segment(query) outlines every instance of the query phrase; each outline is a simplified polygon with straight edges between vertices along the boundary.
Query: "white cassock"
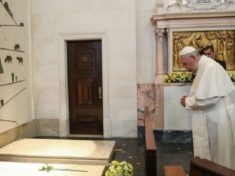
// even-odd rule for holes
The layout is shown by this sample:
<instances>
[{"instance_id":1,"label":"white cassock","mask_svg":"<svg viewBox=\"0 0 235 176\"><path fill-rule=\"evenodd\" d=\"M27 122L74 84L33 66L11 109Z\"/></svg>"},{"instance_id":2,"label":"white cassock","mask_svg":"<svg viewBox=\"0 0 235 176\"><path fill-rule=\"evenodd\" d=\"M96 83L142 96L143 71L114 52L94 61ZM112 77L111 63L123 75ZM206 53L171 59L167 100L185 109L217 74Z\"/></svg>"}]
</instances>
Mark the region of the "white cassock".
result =
<instances>
[{"instance_id":1,"label":"white cassock","mask_svg":"<svg viewBox=\"0 0 235 176\"><path fill-rule=\"evenodd\" d=\"M194 156L198 156L202 158L208 159L229 168L235 169L235 107L232 101L231 95L234 90L234 86L227 73L220 65L210 58L203 55L200 60L196 76L194 80L192 85L190 94L185 101L187 109L192 109L193 114L192 121L193 140L194 152Z\"/></svg>"}]
</instances>

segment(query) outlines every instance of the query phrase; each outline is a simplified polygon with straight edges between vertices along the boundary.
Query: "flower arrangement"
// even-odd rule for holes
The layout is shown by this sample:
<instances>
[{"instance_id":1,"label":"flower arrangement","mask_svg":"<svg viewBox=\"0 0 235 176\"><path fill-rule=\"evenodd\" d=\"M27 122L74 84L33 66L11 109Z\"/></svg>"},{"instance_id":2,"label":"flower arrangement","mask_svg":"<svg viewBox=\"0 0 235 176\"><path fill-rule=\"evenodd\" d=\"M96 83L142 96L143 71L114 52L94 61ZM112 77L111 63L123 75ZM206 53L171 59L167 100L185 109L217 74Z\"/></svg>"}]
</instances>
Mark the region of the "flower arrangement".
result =
<instances>
[{"instance_id":1,"label":"flower arrangement","mask_svg":"<svg viewBox=\"0 0 235 176\"><path fill-rule=\"evenodd\" d=\"M127 161L124 161L120 162L115 160L110 163L109 162L108 168L105 173L105 176L133 176L133 170L134 170L132 165L131 164L126 162Z\"/></svg>"},{"instance_id":2,"label":"flower arrangement","mask_svg":"<svg viewBox=\"0 0 235 176\"><path fill-rule=\"evenodd\" d=\"M168 73L165 77L165 82L170 83L189 83L193 81L193 78L192 73L188 72L171 72L173 73ZM235 71L228 71L228 74L232 81L233 82L235 82Z\"/></svg>"},{"instance_id":3,"label":"flower arrangement","mask_svg":"<svg viewBox=\"0 0 235 176\"><path fill-rule=\"evenodd\" d=\"M165 82L170 83L188 83L193 81L192 73L190 72L171 72L173 73L168 73L165 77Z\"/></svg>"}]
</instances>

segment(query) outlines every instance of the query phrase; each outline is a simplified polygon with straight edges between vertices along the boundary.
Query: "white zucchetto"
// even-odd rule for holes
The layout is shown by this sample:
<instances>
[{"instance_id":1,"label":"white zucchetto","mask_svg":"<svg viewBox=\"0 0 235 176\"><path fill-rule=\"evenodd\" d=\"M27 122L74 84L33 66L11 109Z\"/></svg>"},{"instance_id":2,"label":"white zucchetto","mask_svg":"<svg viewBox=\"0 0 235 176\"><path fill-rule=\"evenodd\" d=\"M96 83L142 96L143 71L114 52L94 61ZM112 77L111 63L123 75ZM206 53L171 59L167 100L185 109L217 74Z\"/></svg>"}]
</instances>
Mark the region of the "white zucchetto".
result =
<instances>
[{"instance_id":1,"label":"white zucchetto","mask_svg":"<svg viewBox=\"0 0 235 176\"><path fill-rule=\"evenodd\" d=\"M181 56L192 53L193 52L197 50L195 48L190 46L187 46L185 47L180 51L179 56Z\"/></svg>"}]
</instances>

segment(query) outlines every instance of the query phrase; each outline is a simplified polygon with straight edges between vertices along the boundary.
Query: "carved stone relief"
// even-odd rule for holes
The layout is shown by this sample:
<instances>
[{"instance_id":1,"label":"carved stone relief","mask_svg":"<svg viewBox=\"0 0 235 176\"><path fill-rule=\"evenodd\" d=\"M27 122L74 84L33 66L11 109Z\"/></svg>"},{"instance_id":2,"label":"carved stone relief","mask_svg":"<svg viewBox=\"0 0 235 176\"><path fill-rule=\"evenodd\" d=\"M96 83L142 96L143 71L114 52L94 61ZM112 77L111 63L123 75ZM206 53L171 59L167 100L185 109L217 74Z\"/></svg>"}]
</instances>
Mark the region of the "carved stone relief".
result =
<instances>
[{"instance_id":1,"label":"carved stone relief","mask_svg":"<svg viewBox=\"0 0 235 176\"><path fill-rule=\"evenodd\" d=\"M157 4L156 11L157 14L168 13L187 12L191 12L210 11L221 10L219 11L230 10L234 10L235 6L235 1L233 0L170 0L168 1L158 0Z\"/></svg>"},{"instance_id":2,"label":"carved stone relief","mask_svg":"<svg viewBox=\"0 0 235 176\"><path fill-rule=\"evenodd\" d=\"M195 31L173 32L173 71L182 71L183 69L181 65L179 63L179 58L178 56L181 49L185 46L189 45L194 47L199 50L208 45L212 45L214 47L216 54L216 59L225 62L227 67L227 70L235 70L235 51L234 47L235 43L235 30L217 30L213 31Z\"/></svg>"}]
</instances>

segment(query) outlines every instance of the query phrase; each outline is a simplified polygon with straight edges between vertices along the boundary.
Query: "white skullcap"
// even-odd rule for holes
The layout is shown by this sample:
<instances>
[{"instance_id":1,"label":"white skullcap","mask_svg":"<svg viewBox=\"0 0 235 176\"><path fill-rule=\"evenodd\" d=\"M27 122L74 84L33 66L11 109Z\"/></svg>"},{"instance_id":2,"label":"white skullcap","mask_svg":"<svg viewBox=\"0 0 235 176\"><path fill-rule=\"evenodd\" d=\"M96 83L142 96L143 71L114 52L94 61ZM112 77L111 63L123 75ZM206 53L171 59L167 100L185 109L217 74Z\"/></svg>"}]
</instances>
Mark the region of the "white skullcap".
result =
<instances>
[{"instance_id":1,"label":"white skullcap","mask_svg":"<svg viewBox=\"0 0 235 176\"><path fill-rule=\"evenodd\" d=\"M193 52L197 50L195 48L190 46L187 46L185 47L180 51L179 56L181 56L192 53Z\"/></svg>"}]
</instances>

